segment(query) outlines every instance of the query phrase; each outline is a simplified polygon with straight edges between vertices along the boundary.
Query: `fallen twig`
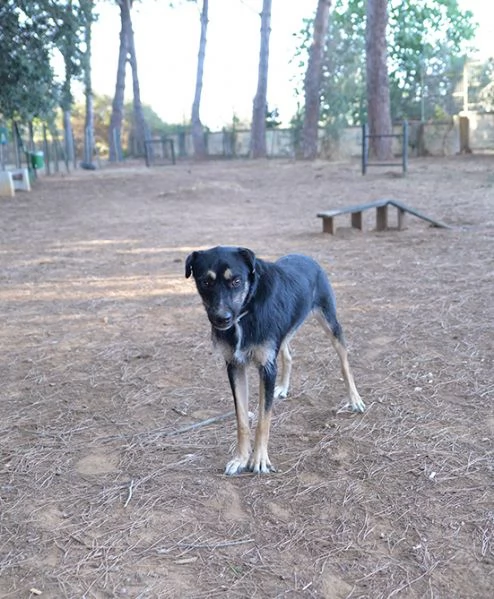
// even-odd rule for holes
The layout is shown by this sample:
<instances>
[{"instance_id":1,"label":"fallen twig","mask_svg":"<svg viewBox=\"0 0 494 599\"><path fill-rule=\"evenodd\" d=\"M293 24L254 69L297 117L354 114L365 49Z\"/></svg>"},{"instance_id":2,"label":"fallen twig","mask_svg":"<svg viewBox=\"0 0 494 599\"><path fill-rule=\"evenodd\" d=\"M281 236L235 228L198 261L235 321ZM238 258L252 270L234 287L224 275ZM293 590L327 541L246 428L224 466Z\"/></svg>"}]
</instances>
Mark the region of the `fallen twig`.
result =
<instances>
[{"instance_id":1,"label":"fallen twig","mask_svg":"<svg viewBox=\"0 0 494 599\"><path fill-rule=\"evenodd\" d=\"M128 491L128 495L126 500L124 504L124 508L126 508L128 505L132 497L133 493L134 484L134 480L131 480Z\"/></svg>"},{"instance_id":2,"label":"fallen twig","mask_svg":"<svg viewBox=\"0 0 494 599\"><path fill-rule=\"evenodd\" d=\"M223 541L216 543L178 543L171 548L167 548L157 549L157 553L161 554L168 553L176 548L183 549L208 549L213 550L215 549L233 546L251 543L255 542L255 539L251 538L252 539L246 539L234 541Z\"/></svg>"},{"instance_id":3,"label":"fallen twig","mask_svg":"<svg viewBox=\"0 0 494 599\"><path fill-rule=\"evenodd\" d=\"M162 433L166 436L172 436L180 434L220 421L227 419L235 415L235 411L231 411L222 415L210 418L181 428L173 431Z\"/></svg>"}]
</instances>

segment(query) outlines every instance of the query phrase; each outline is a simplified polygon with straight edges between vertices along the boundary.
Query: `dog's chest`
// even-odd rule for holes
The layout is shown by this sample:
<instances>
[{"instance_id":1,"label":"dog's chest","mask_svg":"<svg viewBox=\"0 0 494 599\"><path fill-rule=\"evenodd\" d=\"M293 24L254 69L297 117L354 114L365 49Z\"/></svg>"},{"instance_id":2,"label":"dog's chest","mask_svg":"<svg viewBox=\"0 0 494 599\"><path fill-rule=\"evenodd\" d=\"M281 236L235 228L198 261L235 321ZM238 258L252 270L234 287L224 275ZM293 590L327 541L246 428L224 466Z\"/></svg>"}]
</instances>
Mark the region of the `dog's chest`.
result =
<instances>
[{"instance_id":1,"label":"dog's chest","mask_svg":"<svg viewBox=\"0 0 494 599\"><path fill-rule=\"evenodd\" d=\"M247 341L244 336L241 324L237 323L233 332L228 338L215 336L215 344L221 351L227 363L247 364L251 362L260 365L264 365L275 360L276 354L272 344L266 341L259 343L255 343Z\"/></svg>"}]
</instances>

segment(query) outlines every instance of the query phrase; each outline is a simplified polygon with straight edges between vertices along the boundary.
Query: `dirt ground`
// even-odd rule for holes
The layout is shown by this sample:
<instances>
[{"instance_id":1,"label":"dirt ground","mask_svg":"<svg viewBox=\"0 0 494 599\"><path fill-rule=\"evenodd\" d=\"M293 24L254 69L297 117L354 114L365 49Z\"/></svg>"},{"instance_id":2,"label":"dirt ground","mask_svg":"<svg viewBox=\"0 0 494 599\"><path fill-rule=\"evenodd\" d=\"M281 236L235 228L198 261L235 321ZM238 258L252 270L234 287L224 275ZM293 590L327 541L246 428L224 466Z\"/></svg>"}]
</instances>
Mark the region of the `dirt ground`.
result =
<instances>
[{"instance_id":1,"label":"dirt ground","mask_svg":"<svg viewBox=\"0 0 494 599\"><path fill-rule=\"evenodd\" d=\"M277 597L486 599L494 596L493 394L494 292L494 157L412 160L407 178L388 168L361 177L358 164L286 161L185 164L148 170L139 165L39 179L33 191L0 201L1 394L0 447L0 598L273 598ZM269 453L279 472L266 476L225 477L222 473L235 441L233 406L223 363L211 346L208 322L192 282L184 278L184 261L190 251L218 244L245 245L267 260L295 250L319 259L332 278L357 384L368 409L362 416L338 412L346 397L335 354L315 321L308 321L293 341L294 369L289 399L276 403ZM317 211L380 198L396 198L454 227L440 230L410 216L407 230L372 231L376 215L368 212L365 232L350 229L348 216L339 217L336 236L324 235ZM251 407L254 411L258 385L251 372Z\"/></svg>"}]
</instances>

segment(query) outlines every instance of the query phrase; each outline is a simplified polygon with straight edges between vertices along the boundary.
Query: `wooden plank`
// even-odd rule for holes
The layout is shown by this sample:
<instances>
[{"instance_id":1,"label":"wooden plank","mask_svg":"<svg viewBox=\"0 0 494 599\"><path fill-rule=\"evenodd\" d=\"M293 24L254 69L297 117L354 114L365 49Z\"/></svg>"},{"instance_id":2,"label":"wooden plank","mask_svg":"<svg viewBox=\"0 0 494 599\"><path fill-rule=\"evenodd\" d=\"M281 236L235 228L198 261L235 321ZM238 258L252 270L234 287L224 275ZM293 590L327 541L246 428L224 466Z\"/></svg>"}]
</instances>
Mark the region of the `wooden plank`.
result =
<instances>
[{"instance_id":1,"label":"wooden plank","mask_svg":"<svg viewBox=\"0 0 494 599\"><path fill-rule=\"evenodd\" d=\"M382 206L390 202L388 200L378 200L363 204L348 206L318 213L317 216L323 218L328 217L332 217L340 215L358 212L362 212L368 209L375 208Z\"/></svg>"},{"instance_id":2,"label":"wooden plank","mask_svg":"<svg viewBox=\"0 0 494 599\"><path fill-rule=\"evenodd\" d=\"M388 227L388 208L387 204L383 206L378 206L376 210L376 231L385 231Z\"/></svg>"},{"instance_id":3,"label":"wooden plank","mask_svg":"<svg viewBox=\"0 0 494 599\"><path fill-rule=\"evenodd\" d=\"M398 207L397 209L398 215L398 222L397 226L398 230L404 230L406 227L406 213L403 209Z\"/></svg>"},{"instance_id":4,"label":"wooden plank","mask_svg":"<svg viewBox=\"0 0 494 599\"><path fill-rule=\"evenodd\" d=\"M363 204L348 206L318 213L317 216L323 219L323 232L327 233L334 234L336 229L334 219L337 216L345 214L351 214L351 221L352 227L361 230L363 229L363 221L362 214L366 209L376 208L376 230L380 231L388 229L388 206L393 206L397 208L398 212L398 230L405 229L406 215L410 214L430 223L433 227L453 229L453 227L443 222L428 217L419 211L397 200L391 199L381 199L375 201Z\"/></svg>"},{"instance_id":5,"label":"wooden plank","mask_svg":"<svg viewBox=\"0 0 494 599\"><path fill-rule=\"evenodd\" d=\"M334 235L335 233L335 228L334 221L333 217L323 217L323 233L328 233Z\"/></svg>"},{"instance_id":6,"label":"wooden plank","mask_svg":"<svg viewBox=\"0 0 494 599\"><path fill-rule=\"evenodd\" d=\"M452 229L455 228L441 221L436 220L428 217L419 211L399 201L395 200L388 200L388 203L391 205L423 220L430 223L433 227Z\"/></svg>"},{"instance_id":7,"label":"wooden plank","mask_svg":"<svg viewBox=\"0 0 494 599\"><path fill-rule=\"evenodd\" d=\"M360 212L355 212L351 214L351 224L352 228L357 228L355 229L363 230L363 224L362 211L358 211Z\"/></svg>"}]
</instances>

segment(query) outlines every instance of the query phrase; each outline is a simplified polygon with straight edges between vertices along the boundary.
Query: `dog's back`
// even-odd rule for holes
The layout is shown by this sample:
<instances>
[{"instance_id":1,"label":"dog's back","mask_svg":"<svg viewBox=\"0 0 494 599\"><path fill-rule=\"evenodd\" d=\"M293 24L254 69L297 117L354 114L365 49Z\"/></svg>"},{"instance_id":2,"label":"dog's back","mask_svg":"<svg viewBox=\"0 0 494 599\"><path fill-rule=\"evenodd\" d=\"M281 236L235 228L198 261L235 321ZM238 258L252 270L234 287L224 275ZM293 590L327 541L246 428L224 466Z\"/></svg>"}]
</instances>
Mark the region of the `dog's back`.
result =
<instances>
[{"instance_id":1,"label":"dog's back","mask_svg":"<svg viewBox=\"0 0 494 599\"><path fill-rule=\"evenodd\" d=\"M259 274L256 291L251 300L252 310L255 319L262 324L266 336L276 333L277 341L281 342L287 335L291 336L302 324L311 311L321 311L330 318L331 324L336 326L336 308L334 294L327 277L325 273L317 262L311 258L300 254L289 254L272 263L258 259L256 264Z\"/></svg>"}]
</instances>

